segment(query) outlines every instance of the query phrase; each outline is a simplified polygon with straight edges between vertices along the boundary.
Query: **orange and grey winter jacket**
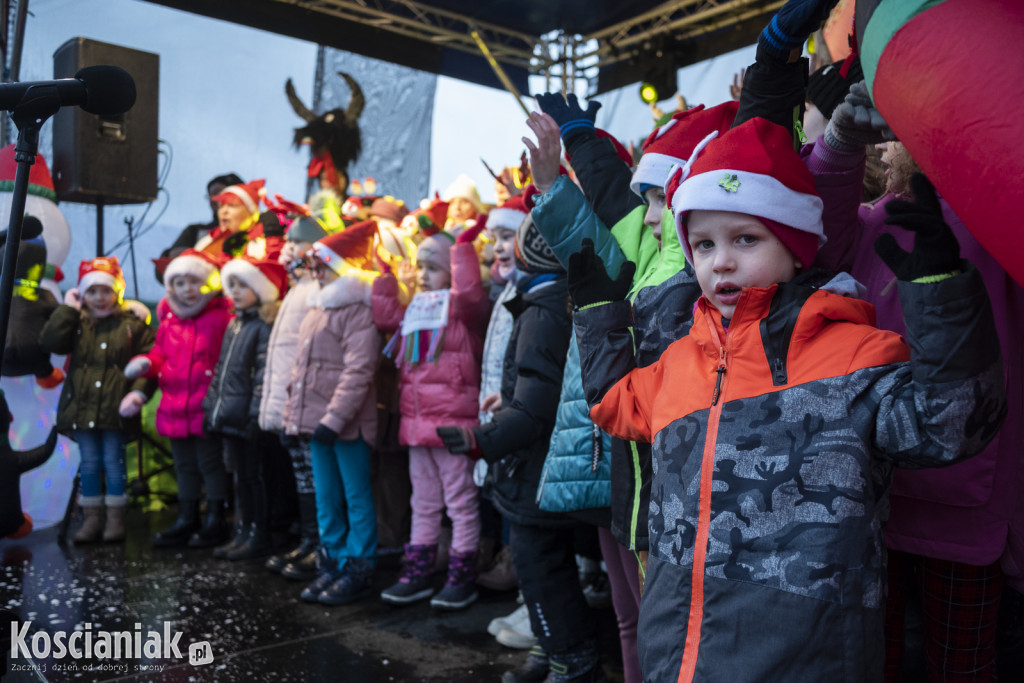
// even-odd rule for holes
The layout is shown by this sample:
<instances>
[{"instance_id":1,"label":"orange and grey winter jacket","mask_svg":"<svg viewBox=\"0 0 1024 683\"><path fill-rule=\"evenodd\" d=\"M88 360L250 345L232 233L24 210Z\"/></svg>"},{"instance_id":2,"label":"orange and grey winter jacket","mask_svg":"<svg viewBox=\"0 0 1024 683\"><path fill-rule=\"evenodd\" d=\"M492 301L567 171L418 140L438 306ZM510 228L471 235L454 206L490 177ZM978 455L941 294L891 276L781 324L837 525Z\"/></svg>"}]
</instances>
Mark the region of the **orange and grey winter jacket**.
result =
<instances>
[{"instance_id":1,"label":"orange and grey winter jacket","mask_svg":"<svg viewBox=\"0 0 1024 683\"><path fill-rule=\"evenodd\" d=\"M896 334L875 328L872 305L794 282L743 291L727 333L717 310L701 297L689 336L670 345L654 365L628 370L632 355L617 352L629 342L629 304L618 302L581 311L575 317L585 387L595 423L617 437L652 442L653 481L649 516L650 556L637 636L646 681L881 681L884 586L882 531L892 468L941 466L974 455L996 434L1005 412L1002 364L988 300L977 272L968 265L965 273L934 284L899 283L910 348Z\"/></svg>"}]
</instances>

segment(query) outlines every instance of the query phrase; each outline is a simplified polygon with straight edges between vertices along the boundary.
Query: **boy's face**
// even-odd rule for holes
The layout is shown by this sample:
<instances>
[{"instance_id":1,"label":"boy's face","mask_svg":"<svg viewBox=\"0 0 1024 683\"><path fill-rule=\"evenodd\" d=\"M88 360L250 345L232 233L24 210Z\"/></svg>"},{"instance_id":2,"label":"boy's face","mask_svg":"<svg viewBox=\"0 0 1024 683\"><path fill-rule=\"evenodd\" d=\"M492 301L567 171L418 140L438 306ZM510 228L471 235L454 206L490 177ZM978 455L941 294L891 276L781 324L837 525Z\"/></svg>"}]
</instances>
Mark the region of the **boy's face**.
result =
<instances>
[{"instance_id":1,"label":"boy's face","mask_svg":"<svg viewBox=\"0 0 1024 683\"><path fill-rule=\"evenodd\" d=\"M221 204L217 213L220 227L232 233L237 231L240 227L242 223L249 215L249 211L240 203L229 202Z\"/></svg>"},{"instance_id":2,"label":"boy's face","mask_svg":"<svg viewBox=\"0 0 1024 683\"><path fill-rule=\"evenodd\" d=\"M99 284L94 284L85 291L82 296L84 305L93 316L97 318L107 317L113 312L117 302L117 297L114 289L107 285Z\"/></svg>"},{"instance_id":3,"label":"boy's face","mask_svg":"<svg viewBox=\"0 0 1024 683\"><path fill-rule=\"evenodd\" d=\"M238 277L232 275L227 282L227 293L234 303L235 311L241 311L246 310L255 306L259 305L260 301L256 293Z\"/></svg>"},{"instance_id":4,"label":"boy's face","mask_svg":"<svg viewBox=\"0 0 1024 683\"><path fill-rule=\"evenodd\" d=\"M468 199L463 197L454 197L449 204L447 217L457 222L463 222L475 217L477 213L476 209L472 202Z\"/></svg>"},{"instance_id":5,"label":"boy's face","mask_svg":"<svg viewBox=\"0 0 1024 683\"><path fill-rule=\"evenodd\" d=\"M500 272L504 276L515 267L515 260L514 249L516 233L514 230L499 227L492 230L492 234L494 241L493 253Z\"/></svg>"},{"instance_id":6,"label":"boy's face","mask_svg":"<svg viewBox=\"0 0 1024 683\"><path fill-rule=\"evenodd\" d=\"M451 283L450 273L434 263L427 261L417 262L416 268L417 272L417 283L419 291L434 291L449 288Z\"/></svg>"},{"instance_id":7,"label":"boy's face","mask_svg":"<svg viewBox=\"0 0 1024 683\"><path fill-rule=\"evenodd\" d=\"M662 229L662 223L664 212L666 205L666 197L664 188L655 186L649 188L643 193L648 206L644 219L644 223L652 228L653 233L660 247L661 243Z\"/></svg>"},{"instance_id":8,"label":"boy's face","mask_svg":"<svg viewBox=\"0 0 1024 683\"><path fill-rule=\"evenodd\" d=\"M794 256L763 223L752 216L735 212L695 210L688 215L687 228L688 243L692 250L695 271L704 296L721 312L723 318L732 318L742 290L751 287L765 287L792 279L801 265Z\"/></svg>"},{"instance_id":9,"label":"boy's face","mask_svg":"<svg viewBox=\"0 0 1024 683\"><path fill-rule=\"evenodd\" d=\"M189 274L175 275L170 281L168 289L173 296L185 306L191 306L197 303L203 294L202 288L204 283L196 276Z\"/></svg>"}]
</instances>

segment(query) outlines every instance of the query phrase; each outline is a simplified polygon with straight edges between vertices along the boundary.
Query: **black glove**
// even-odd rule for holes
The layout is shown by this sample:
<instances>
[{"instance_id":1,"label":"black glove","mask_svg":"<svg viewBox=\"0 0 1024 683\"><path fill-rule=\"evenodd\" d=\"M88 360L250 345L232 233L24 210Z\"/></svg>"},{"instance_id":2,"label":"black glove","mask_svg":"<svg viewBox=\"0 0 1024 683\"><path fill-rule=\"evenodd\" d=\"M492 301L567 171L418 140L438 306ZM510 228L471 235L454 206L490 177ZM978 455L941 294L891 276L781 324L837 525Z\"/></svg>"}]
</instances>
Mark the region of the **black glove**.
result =
<instances>
[{"instance_id":1,"label":"black glove","mask_svg":"<svg viewBox=\"0 0 1024 683\"><path fill-rule=\"evenodd\" d=\"M473 430L467 427L450 426L436 428L437 435L452 454L464 454L474 459L478 459L483 454L477 444Z\"/></svg>"},{"instance_id":2,"label":"black glove","mask_svg":"<svg viewBox=\"0 0 1024 683\"><path fill-rule=\"evenodd\" d=\"M339 433L322 424L318 424L312 435L312 440L316 441L323 444L331 445L339 439Z\"/></svg>"},{"instance_id":3,"label":"black glove","mask_svg":"<svg viewBox=\"0 0 1024 683\"><path fill-rule=\"evenodd\" d=\"M590 99L586 112L581 108L575 94L569 94L566 99L559 93L547 93L535 96L536 101L543 112L551 116L560 127L560 132L563 142L567 144L570 139L581 133L594 132L596 114L601 107L601 103Z\"/></svg>"},{"instance_id":4,"label":"black glove","mask_svg":"<svg viewBox=\"0 0 1024 683\"><path fill-rule=\"evenodd\" d=\"M602 261L595 253L593 240L587 238L583 240L581 250L570 255L567 270L569 291L576 309L580 309L596 303L624 300L629 293L636 270L636 263L627 260L622 266L618 276L614 281L609 277Z\"/></svg>"},{"instance_id":5,"label":"black glove","mask_svg":"<svg viewBox=\"0 0 1024 683\"><path fill-rule=\"evenodd\" d=\"M949 225L944 220L939 200L930 181L922 173L915 173L909 182L915 201L891 200L885 206L888 216L885 220L886 224L900 226L915 233L914 245L911 252L904 251L891 234L883 234L875 241L875 250L900 281L912 281L937 276L946 276L957 273L962 269L959 244Z\"/></svg>"},{"instance_id":6,"label":"black glove","mask_svg":"<svg viewBox=\"0 0 1024 683\"><path fill-rule=\"evenodd\" d=\"M279 435L279 440L282 446L287 450L288 450L299 445L299 440L297 436L281 432Z\"/></svg>"}]
</instances>

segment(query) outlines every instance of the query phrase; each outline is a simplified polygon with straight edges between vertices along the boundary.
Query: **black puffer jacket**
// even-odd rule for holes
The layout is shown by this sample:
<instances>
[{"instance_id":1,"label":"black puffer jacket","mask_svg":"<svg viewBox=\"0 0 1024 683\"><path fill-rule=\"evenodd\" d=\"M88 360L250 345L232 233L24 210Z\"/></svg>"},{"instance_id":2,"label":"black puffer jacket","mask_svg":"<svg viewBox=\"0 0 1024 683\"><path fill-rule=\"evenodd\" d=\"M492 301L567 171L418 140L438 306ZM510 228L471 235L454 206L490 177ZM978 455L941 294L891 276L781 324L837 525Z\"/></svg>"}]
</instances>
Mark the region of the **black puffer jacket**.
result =
<instances>
[{"instance_id":1,"label":"black puffer jacket","mask_svg":"<svg viewBox=\"0 0 1024 683\"><path fill-rule=\"evenodd\" d=\"M154 381L141 378L129 381L122 371L131 357L151 351L155 340L155 331L131 312L119 311L105 318L84 321L79 310L67 305L59 305L40 332L39 343L47 352L70 355L69 365L58 405L56 426L60 432L69 435L76 430L96 429L126 431L130 438L140 430L139 417L124 419L119 414L120 402L130 391L137 390L150 397L154 390Z\"/></svg>"},{"instance_id":2,"label":"black puffer jacket","mask_svg":"<svg viewBox=\"0 0 1024 683\"><path fill-rule=\"evenodd\" d=\"M504 360L501 393L503 407L495 413L493 421L473 429L485 460L491 465L488 480L493 503L508 520L520 524L571 526L575 522L564 514L541 511L537 504L537 489L555 421L563 372L571 331L566 278L562 274L554 280L525 276L517 287L517 295L505 304L513 315L514 324Z\"/></svg>"},{"instance_id":3,"label":"black puffer jacket","mask_svg":"<svg viewBox=\"0 0 1024 683\"><path fill-rule=\"evenodd\" d=\"M202 405L204 413L204 432L244 437L258 421L267 349L271 326L260 318L256 308L251 308L237 314L225 333L214 375Z\"/></svg>"}]
</instances>

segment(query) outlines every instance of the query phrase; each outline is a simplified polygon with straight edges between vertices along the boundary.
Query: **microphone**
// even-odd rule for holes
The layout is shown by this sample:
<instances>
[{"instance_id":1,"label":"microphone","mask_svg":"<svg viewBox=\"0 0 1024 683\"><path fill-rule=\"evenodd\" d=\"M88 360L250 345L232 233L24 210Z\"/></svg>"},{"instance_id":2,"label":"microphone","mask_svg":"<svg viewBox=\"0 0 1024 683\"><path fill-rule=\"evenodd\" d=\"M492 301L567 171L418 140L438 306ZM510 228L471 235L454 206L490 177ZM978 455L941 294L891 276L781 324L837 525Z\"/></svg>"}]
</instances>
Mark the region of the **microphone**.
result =
<instances>
[{"instance_id":1,"label":"microphone","mask_svg":"<svg viewBox=\"0 0 1024 683\"><path fill-rule=\"evenodd\" d=\"M79 106L86 112L102 116L111 116L126 112L134 105L136 97L135 83L130 74L117 66L99 65L81 68L74 77L47 81L23 82L0 84L0 110L13 111L22 100L27 90L35 86L56 88L61 106Z\"/></svg>"}]
</instances>

